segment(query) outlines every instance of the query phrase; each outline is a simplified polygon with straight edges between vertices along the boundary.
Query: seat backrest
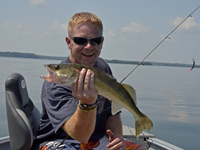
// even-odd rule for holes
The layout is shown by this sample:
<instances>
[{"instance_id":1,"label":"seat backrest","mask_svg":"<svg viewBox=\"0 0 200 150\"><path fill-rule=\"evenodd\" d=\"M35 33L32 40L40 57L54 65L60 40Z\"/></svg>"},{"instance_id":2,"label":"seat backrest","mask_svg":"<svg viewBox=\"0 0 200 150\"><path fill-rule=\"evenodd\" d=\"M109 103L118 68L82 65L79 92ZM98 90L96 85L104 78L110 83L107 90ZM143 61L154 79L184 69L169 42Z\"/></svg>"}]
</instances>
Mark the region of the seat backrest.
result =
<instances>
[{"instance_id":1,"label":"seat backrest","mask_svg":"<svg viewBox=\"0 0 200 150\"><path fill-rule=\"evenodd\" d=\"M38 109L34 105L29 97L24 77L21 74L17 73L12 73L8 78L5 83L6 103L7 118L10 141L11 150L29 150L32 145L33 141L36 137L36 133L38 129L41 115Z\"/></svg>"}]
</instances>

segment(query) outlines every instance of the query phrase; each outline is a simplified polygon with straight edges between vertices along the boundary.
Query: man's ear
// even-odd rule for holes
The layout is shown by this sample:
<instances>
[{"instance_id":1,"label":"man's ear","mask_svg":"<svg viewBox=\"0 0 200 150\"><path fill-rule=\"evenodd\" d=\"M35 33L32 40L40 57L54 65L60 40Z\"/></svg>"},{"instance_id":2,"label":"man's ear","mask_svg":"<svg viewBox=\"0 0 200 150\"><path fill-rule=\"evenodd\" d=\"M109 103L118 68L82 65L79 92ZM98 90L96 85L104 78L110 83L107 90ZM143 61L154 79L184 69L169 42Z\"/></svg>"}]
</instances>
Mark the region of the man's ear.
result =
<instances>
[{"instance_id":1,"label":"man's ear","mask_svg":"<svg viewBox=\"0 0 200 150\"><path fill-rule=\"evenodd\" d=\"M69 49L71 50L72 45L72 41L71 41L70 37L66 37L65 40L67 44Z\"/></svg>"}]
</instances>

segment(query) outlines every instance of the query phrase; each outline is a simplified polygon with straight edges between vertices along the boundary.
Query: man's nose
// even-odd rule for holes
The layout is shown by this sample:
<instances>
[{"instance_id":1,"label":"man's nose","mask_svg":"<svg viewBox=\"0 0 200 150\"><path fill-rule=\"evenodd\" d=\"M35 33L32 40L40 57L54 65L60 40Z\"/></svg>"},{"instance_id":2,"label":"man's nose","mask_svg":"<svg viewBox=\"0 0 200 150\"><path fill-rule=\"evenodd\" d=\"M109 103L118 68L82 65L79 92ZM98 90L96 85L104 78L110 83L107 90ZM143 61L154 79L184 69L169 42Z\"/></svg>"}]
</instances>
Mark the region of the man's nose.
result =
<instances>
[{"instance_id":1,"label":"man's nose","mask_svg":"<svg viewBox=\"0 0 200 150\"><path fill-rule=\"evenodd\" d=\"M86 49L87 47L87 49L92 47L92 46L90 42L91 41L88 41L85 47Z\"/></svg>"}]
</instances>

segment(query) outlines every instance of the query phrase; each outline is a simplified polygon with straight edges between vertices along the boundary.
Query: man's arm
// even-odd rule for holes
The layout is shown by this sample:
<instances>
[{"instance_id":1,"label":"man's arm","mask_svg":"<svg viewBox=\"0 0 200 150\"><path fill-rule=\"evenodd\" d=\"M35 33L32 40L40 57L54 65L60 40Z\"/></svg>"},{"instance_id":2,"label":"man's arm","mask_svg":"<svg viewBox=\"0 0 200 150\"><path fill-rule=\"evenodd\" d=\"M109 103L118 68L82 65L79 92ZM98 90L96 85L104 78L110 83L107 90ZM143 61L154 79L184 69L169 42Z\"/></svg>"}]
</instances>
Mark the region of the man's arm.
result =
<instances>
[{"instance_id":1,"label":"man's arm","mask_svg":"<svg viewBox=\"0 0 200 150\"><path fill-rule=\"evenodd\" d=\"M96 109L93 110L89 112L82 110L81 110L78 105L76 111L69 120L68 120L63 124L62 129L70 136L74 139L82 143L84 143L88 142L89 139L93 132L94 132L96 120ZM86 71L86 69L82 69L78 78L72 85L72 95L79 100L80 103L87 104L92 104L96 101L97 97L97 92L94 87L94 73L90 70Z\"/></svg>"},{"instance_id":2,"label":"man's arm","mask_svg":"<svg viewBox=\"0 0 200 150\"><path fill-rule=\"evenodd\" d=\"M119 113L117 114L116 114L112 116L110 116L107 120L105 125L105 129L108 130L108 129L112 131L114 134L118 135L123 136L122 129L122 123L120 115L120 113Z\"/></svg>"},{"instance_id":3,"label":"man's arm","mask_svg":"<svg viewBox=\"0 0 200 150\"><path fill-rule=\"evenodd\" d=\"M62 127L68 134L70 136L74 139L82 143L87 143L94 130L96 121L96 109L90 112L85 112L78 107L76 111L71 118L64 123Z\"/></svg>"}]
</instances>

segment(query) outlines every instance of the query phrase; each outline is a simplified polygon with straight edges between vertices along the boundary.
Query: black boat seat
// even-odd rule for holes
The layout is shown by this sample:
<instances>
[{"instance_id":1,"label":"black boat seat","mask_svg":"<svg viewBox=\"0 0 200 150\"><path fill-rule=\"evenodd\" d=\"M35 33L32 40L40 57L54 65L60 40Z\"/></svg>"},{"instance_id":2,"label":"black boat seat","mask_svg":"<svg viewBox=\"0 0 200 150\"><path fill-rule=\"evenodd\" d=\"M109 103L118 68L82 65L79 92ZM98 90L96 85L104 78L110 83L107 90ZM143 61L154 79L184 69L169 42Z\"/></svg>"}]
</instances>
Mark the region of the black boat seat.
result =
<instances>
[{"instance_id":1,"label":"black boat seat","mask_svg":"<svg viewBox=\"0 0 200 150\"><path fill-rule=\"evenodd\" d=\"M39 111L33 103L29 97L24 77L21 74L17 73L12 73L8 78L5 83L6 101L7 120L8 124L8 128L10 140L10 144L11 150L28 150L32 147L33 141L36 137L36 133L38 129L41 115Z\"/></svg>"}]
</instances>

